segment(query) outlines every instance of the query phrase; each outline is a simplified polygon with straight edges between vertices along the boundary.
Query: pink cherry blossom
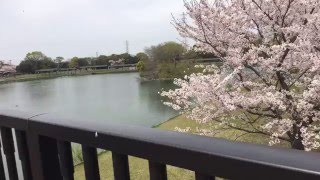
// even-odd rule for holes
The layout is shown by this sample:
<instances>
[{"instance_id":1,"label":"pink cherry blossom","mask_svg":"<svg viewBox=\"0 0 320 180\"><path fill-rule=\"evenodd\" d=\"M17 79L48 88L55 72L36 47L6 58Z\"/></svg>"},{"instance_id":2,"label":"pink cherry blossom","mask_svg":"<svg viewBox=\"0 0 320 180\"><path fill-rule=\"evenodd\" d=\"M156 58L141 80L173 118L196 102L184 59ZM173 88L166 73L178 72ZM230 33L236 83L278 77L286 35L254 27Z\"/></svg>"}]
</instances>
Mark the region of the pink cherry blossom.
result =
<instances>
[{"instance_id":1,"label":"pink cherry blossom","mask_svg":"<svg viewBox=\"0 0 320 180\"><path fill-rule=\"evenodd\" d=\"M187 18L178 19L174 17L174 24L181 36L192 39L199 50L216 54L223 61L223 65L219 67L212 65L206 67L196 66L203 69L203 73L193 74L182 79L175 79L174 83L180 88L160 93L171 100L165 103L177 110L188 111L189 117L201 123L216 121L233 128L242 129L246 132L266 134L270 137L270 145L277 144L282 140L290 142L292 148L310 150L320 148L320 128L320 45L320 0L190 0L185 2ZM248 129L233 121L240 120L244 123L255 127ZM258 126L254 123L259 119L262 124ZM210 134L207 130L205 134Z\"/></svg>"}]
</instances>

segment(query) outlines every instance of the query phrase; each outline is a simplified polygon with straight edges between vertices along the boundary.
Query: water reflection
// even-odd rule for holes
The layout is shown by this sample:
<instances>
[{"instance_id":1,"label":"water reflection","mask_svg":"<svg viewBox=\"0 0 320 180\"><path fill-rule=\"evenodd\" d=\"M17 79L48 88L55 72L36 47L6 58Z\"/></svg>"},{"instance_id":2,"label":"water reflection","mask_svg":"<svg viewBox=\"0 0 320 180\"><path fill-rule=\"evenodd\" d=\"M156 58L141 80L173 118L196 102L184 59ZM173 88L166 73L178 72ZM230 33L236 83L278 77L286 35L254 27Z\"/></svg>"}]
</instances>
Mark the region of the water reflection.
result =
<instances>
[{"instance_id":1,"label":"water reflection","mask_svg":"<svg viewBox=\"0 0 320 180\"><path fill-rule=\"evenodd\" d=\"M124 74L115 74L69 77L58 78L56 79L22 82L0 85L0 107L12 108L27 111L31 111L36 113L53 112L73 117L84 117L93 123L97 121L107 121L144 126L151 126L159 123L175 115L175 112L161 103L162 97L157 93L163 89L173 88L171 81L154 81L141 83L138 79L138 73L126 73Z\"/></svg>"},{"instance_id":2,"label":"water reflection","mask_svg":"<svg viewBox=\"0 0 320 180\"><path fill-rule=\"evenodd\" d=\"M149 82L146 82L140 83L139 90L139 95L141 100L139 105L144 107L147 106L154 112L152 117L156 119L159 115L160 117L168 111L168 107L164 106L162 100L163 102L164 98L157 94L163 90L168 90L174 88L174 87L171 81L153 81Z\"/></svg>"}]
</instances>

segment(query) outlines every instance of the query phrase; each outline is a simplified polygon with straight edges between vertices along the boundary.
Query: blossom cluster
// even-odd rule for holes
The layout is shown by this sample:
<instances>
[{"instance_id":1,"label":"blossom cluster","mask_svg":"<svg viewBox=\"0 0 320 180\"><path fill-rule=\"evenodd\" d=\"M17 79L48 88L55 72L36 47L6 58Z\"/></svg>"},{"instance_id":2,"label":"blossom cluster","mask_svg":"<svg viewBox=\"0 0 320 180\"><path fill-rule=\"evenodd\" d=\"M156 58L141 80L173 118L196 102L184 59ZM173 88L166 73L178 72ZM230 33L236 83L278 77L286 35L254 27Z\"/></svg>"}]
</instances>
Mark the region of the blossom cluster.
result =
<instances>
[{"instance_id":1,"label":"blossom cluster","mask_svg":"<svg viewBox=\"0 0 320 180\"><path fill-rule=\"evenodd\" d=\"M124 63L124 59L120 59L118 60L109 60L109 63L112 65L110 66L122 64Z\"/></svg>"}]
</instances>

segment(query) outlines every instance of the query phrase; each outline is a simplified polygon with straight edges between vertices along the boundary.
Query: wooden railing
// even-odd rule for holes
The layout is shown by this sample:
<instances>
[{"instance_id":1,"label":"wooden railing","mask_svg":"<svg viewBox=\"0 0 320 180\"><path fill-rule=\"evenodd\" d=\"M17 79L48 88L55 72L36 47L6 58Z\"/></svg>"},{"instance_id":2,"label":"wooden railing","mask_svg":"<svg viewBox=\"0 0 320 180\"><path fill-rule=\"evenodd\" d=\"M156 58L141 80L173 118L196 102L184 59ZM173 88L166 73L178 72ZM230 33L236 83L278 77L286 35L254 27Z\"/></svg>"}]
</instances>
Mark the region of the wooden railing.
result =
<instances>
[{"instance_id":1,"label":"wooden railing","mask_svg":"<svg viewBox=\"0 0 320 180\"><path fill-rule=\"evenodd\" d=\"M74 167L72 157L71 142L81 143L84 161L85 176L87 180L100 180L97 153L96 147L112 151L114 179L119 180L130 180L128 161L128 155L149 160L150 180L167 180L166 164L194 171L197 180L206 180L221 177L229 179L300 179L304 180L320 179L320 154L316 153L270 147L229 141L213 138L178 133L149 128L102 123L93 123L89 120L63 118L53 114L43 114L37 115L13 111L0 111L1 142L7 164L3 166L4 160L0 158L0 180L5 179L4 167L7 168L8 176L10 180L18 179L15 151L19 154L24 180L73 180ZM17 150L14 145L15 140L17 144Z\"/></svg>"}]
</instances>

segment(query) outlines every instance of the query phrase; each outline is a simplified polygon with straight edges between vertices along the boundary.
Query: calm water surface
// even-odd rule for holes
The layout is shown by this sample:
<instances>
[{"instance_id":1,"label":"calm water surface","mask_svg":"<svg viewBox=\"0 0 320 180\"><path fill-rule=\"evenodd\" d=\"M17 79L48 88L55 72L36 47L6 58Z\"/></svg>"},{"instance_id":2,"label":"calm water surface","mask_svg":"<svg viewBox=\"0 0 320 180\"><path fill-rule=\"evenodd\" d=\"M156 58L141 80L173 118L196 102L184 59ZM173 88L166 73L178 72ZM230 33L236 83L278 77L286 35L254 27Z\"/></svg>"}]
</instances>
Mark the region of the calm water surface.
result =
<instances>
[{"instance_id":1,"label":"calm water surface","mask_svg":"<svg viewBox=\"0 0 320 180\"><path fill-rule=\"evenodd\" d=\"M151 126L164 121L177 114L177 113L162 104L162 97L157 93L163 89L168 89L173 88L172 82L164 81L140 82L138 79L139 73L124 73L120 74L95 75L72 77L65 77L53 79L13 83L0 85L0 107L32 112L37 113L56 113L70 117L78 118L76 117L86 118L93 123L97 121L121 123L143 126Z\"/></svg>"},{"instance_id":2,"label":"calm water surface","mask_svg":"<svg viewBox=\"0 0 320 180\"><path fill-rule=\"evenodd\" d=\"M162 104L161 100L163 100L158 93L162 89L167 90L174 87L170 81L154 81L141 83L138 79L139 73L124 73L122 74L113 74L69 77L65 77L53 79L13 83L0 85L0 108L11 109L15 109L23 111L29 111L36 114L45 113L57 113L67 117L80 118L85 118L94 123L98 121L120 123L143 126L151 126L164 121L178 113ZM19 179L23 179L20 161L17 161ZM6 177L9 178L5 162ZM4 159L3 151L1 149L1 153ZM18 159L17 152L16 153L16 159Z\"/></svg>"}]
</instances>

